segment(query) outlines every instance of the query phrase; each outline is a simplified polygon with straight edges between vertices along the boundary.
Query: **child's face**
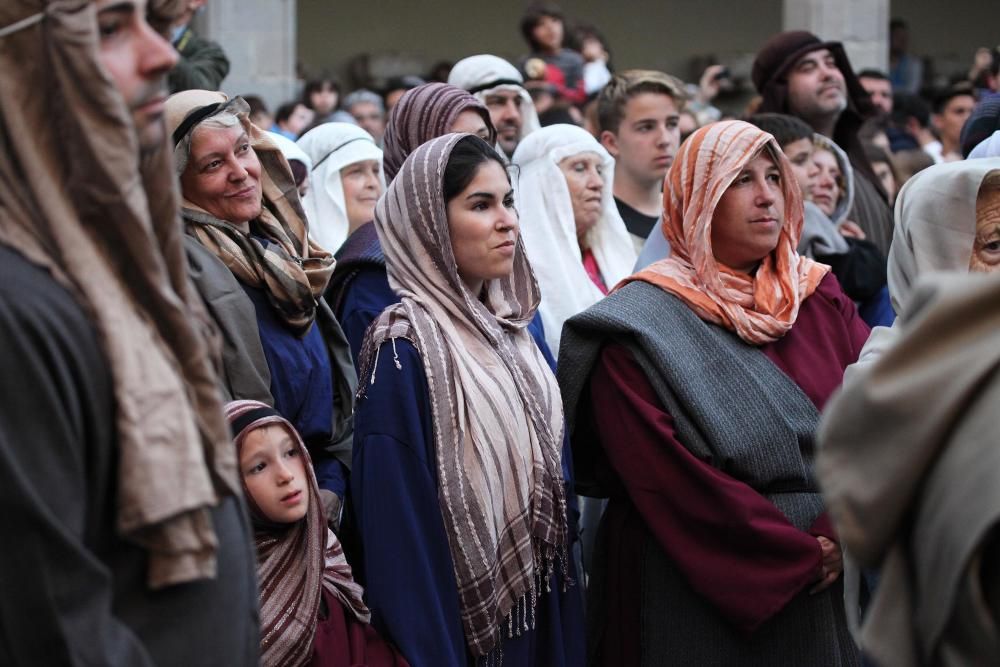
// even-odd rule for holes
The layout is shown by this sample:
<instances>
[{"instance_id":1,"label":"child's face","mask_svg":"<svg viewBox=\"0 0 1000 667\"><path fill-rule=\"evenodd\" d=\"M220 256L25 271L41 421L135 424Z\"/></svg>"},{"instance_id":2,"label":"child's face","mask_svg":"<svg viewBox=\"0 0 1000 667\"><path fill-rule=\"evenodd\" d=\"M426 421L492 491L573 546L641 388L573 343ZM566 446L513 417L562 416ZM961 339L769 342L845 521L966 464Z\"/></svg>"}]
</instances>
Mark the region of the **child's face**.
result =
<instances>
[{"instance_id":1,"label":"child's face","mask_svg":"<svg viewBox=\"0 0 1000 667\"><path fill-rule=\"evenodd\" d=\"M607 61L608 54L600 40L594 37L587 37L582 41L581 48L581 54L586 62Z\"/></svg>"},{"instance_id":2,"label":"child's face","mask_svg":"<svg viewBox=\"0 0 1000 667\"><path fill-rule=\"evenodd\" d=\"M782 149L791 164L793 173L799 185L804 200L812 199L812 193L815 181L819 174L819 169L813 160L814 148L812 140L808 138L803 138L787 143Z\"/></svg>"},{"instance_id":3,"label":"child's face","mask_svg":"<svg viewBox=\"0 0 1000 667\"><path fill-rule=\"evenodd\" d=\"M251 431L245 438L240 453L240 469L246 487L257 506L269 520L280 523L292 523L303 518L308 510L309 498L305 465L297 444L281 424L269 424Z\"/></svg>"}]
</instances>

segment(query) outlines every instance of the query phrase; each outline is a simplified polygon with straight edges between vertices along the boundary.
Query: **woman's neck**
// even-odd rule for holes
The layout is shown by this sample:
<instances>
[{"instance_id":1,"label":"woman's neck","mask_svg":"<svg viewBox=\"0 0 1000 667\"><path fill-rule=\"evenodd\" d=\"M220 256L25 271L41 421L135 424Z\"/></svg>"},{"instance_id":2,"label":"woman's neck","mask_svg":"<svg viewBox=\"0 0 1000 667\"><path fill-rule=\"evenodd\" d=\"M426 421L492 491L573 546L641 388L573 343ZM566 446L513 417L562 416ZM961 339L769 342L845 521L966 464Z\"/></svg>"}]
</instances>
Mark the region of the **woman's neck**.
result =
<instances>
[{"instance_id":1,"label":"woman's neck","mask_svg":"<svg viewBox=\"0 0 1000 667\"><path fill-rule=\"evenodd\" d=\"M468 279L460 276L460 277L468 289L477 299L482 300L483 296L485 281L474 279Z\"/></svg>"}]
</instances>

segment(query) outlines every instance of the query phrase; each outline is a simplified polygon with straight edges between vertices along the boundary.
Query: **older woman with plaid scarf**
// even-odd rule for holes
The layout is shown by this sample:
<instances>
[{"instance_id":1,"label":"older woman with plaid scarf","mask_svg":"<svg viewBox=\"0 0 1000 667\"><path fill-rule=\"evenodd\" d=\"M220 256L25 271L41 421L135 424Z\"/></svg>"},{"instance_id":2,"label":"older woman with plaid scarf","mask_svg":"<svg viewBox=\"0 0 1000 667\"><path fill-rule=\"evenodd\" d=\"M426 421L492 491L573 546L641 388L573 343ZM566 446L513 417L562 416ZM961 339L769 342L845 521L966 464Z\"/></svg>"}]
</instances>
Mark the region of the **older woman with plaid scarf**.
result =
<instances>
[{"instance_id":1,"label":"older woman with plaid scarf","mask_svg":"<svg viewBox=\"0 0 1000 667\"><path fill-rule=\"evenodd\" d=\"M350 460L353 394L356 379L345 337L322 296L335 267L335 258L308 238L307 223L290 169L277 146L248 120L248 107L241 98L227 99L223 93L191 90L175 94L166 101L166 112L183 199L182 206L190 271L224 337L224 384L231 398L260 400L272 406L293 424L309 448L331 521L337 523Z\"/></svg>"}]
</instances>

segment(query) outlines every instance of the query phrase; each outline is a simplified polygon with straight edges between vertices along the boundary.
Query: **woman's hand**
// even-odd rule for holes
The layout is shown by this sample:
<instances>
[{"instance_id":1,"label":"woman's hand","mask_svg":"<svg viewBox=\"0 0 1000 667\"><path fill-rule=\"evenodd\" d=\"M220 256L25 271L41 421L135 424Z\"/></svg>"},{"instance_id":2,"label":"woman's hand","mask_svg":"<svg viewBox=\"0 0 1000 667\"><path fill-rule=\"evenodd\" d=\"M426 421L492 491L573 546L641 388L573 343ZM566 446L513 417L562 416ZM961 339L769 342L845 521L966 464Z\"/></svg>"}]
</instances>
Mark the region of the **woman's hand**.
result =
<instances>
[{"instance_id":1,"label":"woman's hand","mask_svg":"<svg viewBox=\"0 0 1000 667\"><path fill-rule=\"evenodd\" d=\"M837 578L843 570L843 562L841 549L838 544L825 537L820 536L816 538L820 545L822 558L821 563L821 572L820 581L810 590L810 594L815 594L821 592L826 589L835 582Z\"/></svg>"},{"instance_id":2,"label":"woman's hand","mask_svg":"<svg viewBox=\"0 0 1000 667\"><path fill-rule=\"evenodd\" d=\"M845 220L841 224L838 229L842 236L849 238L853 238L863 240L866 238L864 231L855 223L849 220Z\"/></svg>"}]
</instances>

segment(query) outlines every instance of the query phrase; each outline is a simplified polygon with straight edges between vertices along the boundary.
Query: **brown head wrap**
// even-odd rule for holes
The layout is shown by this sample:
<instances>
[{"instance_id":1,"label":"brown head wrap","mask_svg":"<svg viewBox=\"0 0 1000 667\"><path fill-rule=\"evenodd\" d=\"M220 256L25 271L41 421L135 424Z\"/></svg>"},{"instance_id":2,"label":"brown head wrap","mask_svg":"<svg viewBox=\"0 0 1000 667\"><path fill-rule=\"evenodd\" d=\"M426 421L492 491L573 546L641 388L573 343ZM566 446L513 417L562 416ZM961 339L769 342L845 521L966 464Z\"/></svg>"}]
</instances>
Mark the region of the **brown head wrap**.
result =
<instances>
[{"instance_id":1,"label":"brown head wrap","mask_svg":"<svg viewBox=\"0 0 1000 667\"><path fill-rule=\"evenodd\" d=\"M99 61L95 9L88 0L11 0L0 5L0 25L11 26L41 10L43 19L0 38L0 60L5 88L0 108L0 241L49 271L80 302L96 329L113 380L119 453L117 527L119 534L149 551L149 586L157 587L214 576L216 541L209 510L224 495L238 492L237 472L221 409L218 382L211 363L211 330L203 308L187 281L170 156L165 146L140 158L139 145L127 106ZM169 3L151 3L153 10L169 8Z\"/></svg>"}]
</instances>

